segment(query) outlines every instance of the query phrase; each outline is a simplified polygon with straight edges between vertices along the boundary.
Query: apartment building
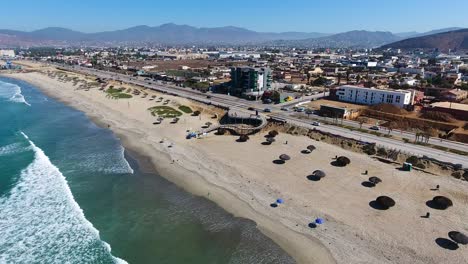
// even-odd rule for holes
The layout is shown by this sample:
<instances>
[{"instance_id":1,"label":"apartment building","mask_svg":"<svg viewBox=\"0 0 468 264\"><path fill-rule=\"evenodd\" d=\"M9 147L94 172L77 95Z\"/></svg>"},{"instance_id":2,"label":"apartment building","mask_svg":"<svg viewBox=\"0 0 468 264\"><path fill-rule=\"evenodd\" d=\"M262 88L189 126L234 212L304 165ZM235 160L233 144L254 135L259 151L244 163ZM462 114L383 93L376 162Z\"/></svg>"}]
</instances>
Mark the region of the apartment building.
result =
<instances>
[{"instance_id":1,"label":"apartment building","mask_svg":"<svg viewBox=\"0 0 468 264\"><path fill-rule=\"evenodd\" d=\"M373 105L383 103L392 104L402 108L412 104L413 100L413 95L411 91L401 90L385 90L372 88L368 88L348 85L345 85L338 88L336 95L340 101L344 101L359 104Z\"/></svg>"},{"instance_id":2,"label":"apartment building","mask_svg":"<svg viewBox=\"0 0 468 264\"><path fill-rule=\"evenodd\" d=\"M272 72L270 68L242 67L232 67L231 70L231 88L230 93L234 95L242 96L252 98L257 98L263 95L264 91L271 89L272 77Z\"/></svg>"}]
</instances>

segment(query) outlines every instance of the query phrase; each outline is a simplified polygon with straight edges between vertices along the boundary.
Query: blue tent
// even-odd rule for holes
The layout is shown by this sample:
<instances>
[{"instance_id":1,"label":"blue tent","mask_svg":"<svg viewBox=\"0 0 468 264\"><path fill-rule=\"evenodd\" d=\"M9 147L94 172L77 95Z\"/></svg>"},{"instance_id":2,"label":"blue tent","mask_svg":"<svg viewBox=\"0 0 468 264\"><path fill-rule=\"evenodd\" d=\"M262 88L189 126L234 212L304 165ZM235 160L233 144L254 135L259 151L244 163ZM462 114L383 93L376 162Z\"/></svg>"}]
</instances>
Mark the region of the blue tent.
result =
<instances>
[{"instance_id":1,"label":"blue tent","mask_svg":"<svg viewBox=\"0 0 468 264\"><path fill-rule=\"evenodd\" d=\"M316 224L323 224L324 223L324 219L320 218L317 218L315 221Z\"/></svg>"},{"instance_id":2,"label":"blue tent","mask_svg":"<svg viewBox=\"0 0 468 264\"><path fill-rule=\"evenodd\" d=\"M279 204L285 203L284 202L284 200L280 198L275 201Z\"/></svg>"}]
</instances>

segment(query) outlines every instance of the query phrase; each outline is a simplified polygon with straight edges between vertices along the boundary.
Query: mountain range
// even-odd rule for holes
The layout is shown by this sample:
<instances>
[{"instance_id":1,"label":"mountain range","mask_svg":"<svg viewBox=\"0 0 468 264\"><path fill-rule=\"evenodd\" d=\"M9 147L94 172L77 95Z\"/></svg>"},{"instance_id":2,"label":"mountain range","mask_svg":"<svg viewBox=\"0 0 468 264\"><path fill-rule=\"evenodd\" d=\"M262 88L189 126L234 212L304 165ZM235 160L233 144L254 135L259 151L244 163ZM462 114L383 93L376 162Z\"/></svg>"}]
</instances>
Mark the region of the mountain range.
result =
<instances>
[{"instance_id":1,"label":"mountain range","mask_svg":"<svg viewBox=\"0 0 468 264\"><path fill-rule=\"evenodd\" d=\"M374 32L358 30L335 34L312 32L284 32L280 33L264 32L257 32L243 28L230 26L209 28L204 27L200 28L187 25L180 25L169 23L153 27L142 25L120 30L92 33L86 33L58 27L51 27L29 32L10 30L0 30L0 46L29 46L52 45L85 45L94 44L98 45L121 44L134 44L151 43L175 45L204 44L244 45L249 44L276 45L307 47L346 47L367 48L376 47L401 40L406 38L425 35L453 30L454 28L443 29L422 33L415 32L395 33L378 31Z\"/></svg>"},{"instance_id":2,"label":"mountain range","mask_svg":"<svg viewBox=\"0 0 468 264\"><path fill-rule=\"evenodd\" d=\"M383 49L389 48L410 49L438 49L442 51L455 50L457 49L468 50L468 29L460 29L458 30L417 37L403 40L392 43L382 46Z\"/></svg>"}]
</instances>

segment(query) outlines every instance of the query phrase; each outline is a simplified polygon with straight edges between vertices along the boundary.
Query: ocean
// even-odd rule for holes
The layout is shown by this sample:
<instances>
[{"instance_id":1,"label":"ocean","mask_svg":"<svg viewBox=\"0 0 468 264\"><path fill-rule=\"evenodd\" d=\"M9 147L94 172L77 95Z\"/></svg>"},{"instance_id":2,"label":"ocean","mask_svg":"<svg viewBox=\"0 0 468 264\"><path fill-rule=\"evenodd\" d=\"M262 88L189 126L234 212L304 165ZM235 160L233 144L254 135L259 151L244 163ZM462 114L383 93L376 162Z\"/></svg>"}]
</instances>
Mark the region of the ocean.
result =
<instances>
[{"instance_id":1,"label":"ocean","mask_svg":"<svg viewBox=\"0 0 468 264\"><path fill-rule=\"evenodd\" d=\"M110 131L97 126L81 112L67 106L47 96L29 83L1 77L0 85L0 263L155 263L159 264L198 263L294 263L293 259L270 239L263 235L252 221L234 217L209 200L188 193L154 173L145 173L139 169L138 162L127 153L116 136Z\"/></svg>"}]
</instances>

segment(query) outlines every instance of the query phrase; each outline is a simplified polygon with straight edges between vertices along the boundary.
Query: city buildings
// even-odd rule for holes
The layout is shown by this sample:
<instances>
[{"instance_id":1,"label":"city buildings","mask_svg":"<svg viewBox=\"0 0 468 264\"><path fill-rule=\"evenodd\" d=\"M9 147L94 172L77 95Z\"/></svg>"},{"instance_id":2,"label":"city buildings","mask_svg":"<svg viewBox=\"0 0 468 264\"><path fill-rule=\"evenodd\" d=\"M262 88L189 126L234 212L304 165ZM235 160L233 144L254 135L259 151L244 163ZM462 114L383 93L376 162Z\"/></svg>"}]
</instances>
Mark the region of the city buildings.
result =
<instances>
[{"instance_id":1,"label":"city buildings","mask_svg":"<svg viewBox=\"0 0 468 264\"><path fill-rule=\"evenodd\" d=\"M386 90L371 88L358 87L358 86L345 85L338 88L336 95L340 101L344 101L359 104L372 105L384 103L391 104L395 105L402 108L406 106L411 105L413 100L413 96L411 91L399 90Z\"/></svg>"},{"instance_id":2,"label":"city buildings","mask_svg":"<svg viewBox=\"0 0 468 264\"><path fill-rule=\"evenodd\" d=\"M232 67L231 70L231 83L230 94L235 95L256 99L263 95L264 92L271 89L272 79L272 72L270 68L241 67Z\"/></svg>"}]
</instances>

